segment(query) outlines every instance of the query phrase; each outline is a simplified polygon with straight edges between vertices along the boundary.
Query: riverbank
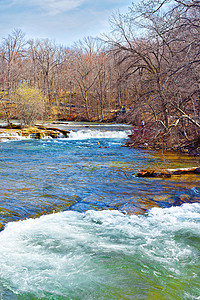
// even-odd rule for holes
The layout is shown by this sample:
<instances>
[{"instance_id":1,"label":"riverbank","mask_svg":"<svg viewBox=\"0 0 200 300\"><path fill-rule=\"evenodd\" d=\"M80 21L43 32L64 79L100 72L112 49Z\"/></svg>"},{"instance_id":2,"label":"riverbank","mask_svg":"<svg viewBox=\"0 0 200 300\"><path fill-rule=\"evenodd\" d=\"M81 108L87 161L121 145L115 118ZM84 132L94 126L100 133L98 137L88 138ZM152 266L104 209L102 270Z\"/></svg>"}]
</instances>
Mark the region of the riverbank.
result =
<instances>
[{"instance_id":1,"label":"riverbank","mask_svg":"<svg viewBox=\"0 0 200 300\"><path fill-rule=\"evenodd\" d=\"M132 131L133 132L129 135L129 139L126 143L127 147L134 148L152 150L174 151L188 154L192 156L200 156L200 133L193 135L193 138L189 140L185 138L177 136L176 139L169 134L167 134L160 132L155 128L147 124L146 126L133 126Z\"/></svg>"}]
</instances>

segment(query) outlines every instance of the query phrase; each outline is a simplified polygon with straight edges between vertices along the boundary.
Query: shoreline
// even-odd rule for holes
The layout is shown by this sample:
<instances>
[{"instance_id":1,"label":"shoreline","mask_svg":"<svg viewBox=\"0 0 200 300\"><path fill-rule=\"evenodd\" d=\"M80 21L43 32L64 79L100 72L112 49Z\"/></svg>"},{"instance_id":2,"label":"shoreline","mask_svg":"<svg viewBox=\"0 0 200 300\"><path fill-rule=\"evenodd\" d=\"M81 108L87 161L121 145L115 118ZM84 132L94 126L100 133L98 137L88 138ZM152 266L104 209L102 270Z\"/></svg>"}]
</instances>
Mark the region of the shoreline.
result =
<instances>
[{"instance_id":1,"label":"shoreline","mask_svg":"<svg viewBox=\"0 0 200 300\"><path fill-rule=\"evenodd\" d=\"M153 150L157 151L170 152L170 151L178 153L182 153L190 155L196 157L200 156L200 135L194 136L191 140L179 139L178 142L174 140L175 141L172 140L170 136L163 134L157 134L155 130L147 125L145 126L133 126L132 131L133 132L129 135L129 139L125 145L131 148L132 148L148 150Z\"/></svg>"}]
</instances>

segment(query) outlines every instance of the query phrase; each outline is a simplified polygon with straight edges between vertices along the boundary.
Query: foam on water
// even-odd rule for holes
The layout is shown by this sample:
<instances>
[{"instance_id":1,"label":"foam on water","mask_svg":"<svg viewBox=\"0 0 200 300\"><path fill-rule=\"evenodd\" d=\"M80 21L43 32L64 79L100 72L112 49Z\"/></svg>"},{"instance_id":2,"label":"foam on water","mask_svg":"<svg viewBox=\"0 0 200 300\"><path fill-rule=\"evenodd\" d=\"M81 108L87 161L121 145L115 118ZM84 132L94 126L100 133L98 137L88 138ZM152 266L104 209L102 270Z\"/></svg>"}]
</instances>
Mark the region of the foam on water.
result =
<instances>
[{"instance_id":1,"label":"foam on water","mask_svg":"<svg viewBox=\"0 0 200 300\"><path fill-rule=\"evenodd\" d=\"M72 140L78 140L91 139L95 138L99 139L103 138L104 139L124 139L128 138L128 135L131 134L131 130L112 130L92 129L82 129L80 130L70 130L70 133L68 138L67 139ZM1 133L0 136L0 140L1 142L14 141L18 140L34 139L34 135L30 134L29 136L25 137L17 133ZM42 139L46 140L47 139L52 139L52 137L48 136L44 136ZM63 135L64 134L60 134L59 139L66 139Z\"/></svg>"},{"instance_id":2,"label":"foam on water","mask_svg":"<svg viewBox=\"0 0 200 300\"><path fill-rule=\"evenodd\" d=\"M14 132L13 133L11 132L4 132L0 133L0 141L3 142L11 141L22 140L26 139L26 137L22 137L22 135L18 133Z\"/></svg>"},{"instance_id":3,"label":"foam on water","mask_svg":"<svg viewBox=\"0 0 200 300\"><path fill-rule=\"evenodd\" d=\"M129 216L117 211L89 211L82 213L69 211L45 216L35 219L9 223L0 234L0 281L4 289L11 290L16 294L32 297L47 297L44 299L58 299L54 297L66 297L63 299L198 299L200 281L198 275L200 264L199 252L200 248L199 242L200 238L200 204L185 204L179 207L173 207L165 209L153 208L147 215L139 216L133 215Z\"/></svg>"},{"instance_id":4,"label":"foam on water","mask_svg":"<svg viewBox=\"0 0 200 300\"><path fill-rule=\"evenodd\" d=\"M87 129L83 129L81 130L75 131L71 131L69 137L69 139L76 140L89 139L94 138L101 139L99 138L116 139L126 139L131 132L130 130L116 131L116 130L111 131L95 130Z\"/></svg>"}]
</instances>

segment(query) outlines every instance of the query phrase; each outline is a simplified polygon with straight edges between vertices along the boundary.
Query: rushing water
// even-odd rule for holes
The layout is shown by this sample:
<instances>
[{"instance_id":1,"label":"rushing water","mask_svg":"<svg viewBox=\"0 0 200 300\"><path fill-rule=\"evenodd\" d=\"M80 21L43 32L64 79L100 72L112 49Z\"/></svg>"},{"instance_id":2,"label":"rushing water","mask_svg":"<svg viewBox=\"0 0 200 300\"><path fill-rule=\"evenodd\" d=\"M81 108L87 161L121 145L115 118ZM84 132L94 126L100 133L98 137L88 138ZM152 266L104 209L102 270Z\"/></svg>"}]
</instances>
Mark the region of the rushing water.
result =
<instances>
[{"instance_id":1,"label":"rushing water","mask_svg":"<svg viewBox=\"0 0 200 300\"><path fill-rule=\"evenodd\" d=\"M7 141L0 144L0 202L1 224L5 227L0 233L0 299L148 299L200 299L199 279L200 255L200 190L199 175L180 176L164 179L137 178L135 174L140 168L161 167L174 167L195 166L199 164L198 159L171 154L165 157L156 153L123 147L130 129L128 126L88 125L71 124L60 126L71 131L69 138L38 140L29 139L12 141Z\"/></svg>"}]
</instances>

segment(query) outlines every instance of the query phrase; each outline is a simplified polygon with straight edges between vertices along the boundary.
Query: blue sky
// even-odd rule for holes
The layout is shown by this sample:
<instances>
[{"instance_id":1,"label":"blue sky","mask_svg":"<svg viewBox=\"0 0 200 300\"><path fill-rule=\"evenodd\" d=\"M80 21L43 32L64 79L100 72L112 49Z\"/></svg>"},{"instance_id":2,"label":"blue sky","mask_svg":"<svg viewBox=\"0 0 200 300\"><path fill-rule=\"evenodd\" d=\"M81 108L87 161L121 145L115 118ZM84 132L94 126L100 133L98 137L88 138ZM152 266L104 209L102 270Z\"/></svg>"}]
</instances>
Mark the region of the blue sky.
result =
<instances>
[{"instance_id":1,"label":"blue sky","mask_svg":"<svg viewBox=\"0 0 200 300\"><path fill-rule=\"evenodd\" d=\"M70 46L75 42L84 37L91 36L97 36L104 32L109 31L109 17L118 10L125 13L131 4L131 0L60 0L0 0L0 39L1 39L11 33L13 29L20 29L26 33L26 38L48 38L54 40L59 44Z\"/></svg>"}]
</instances>

